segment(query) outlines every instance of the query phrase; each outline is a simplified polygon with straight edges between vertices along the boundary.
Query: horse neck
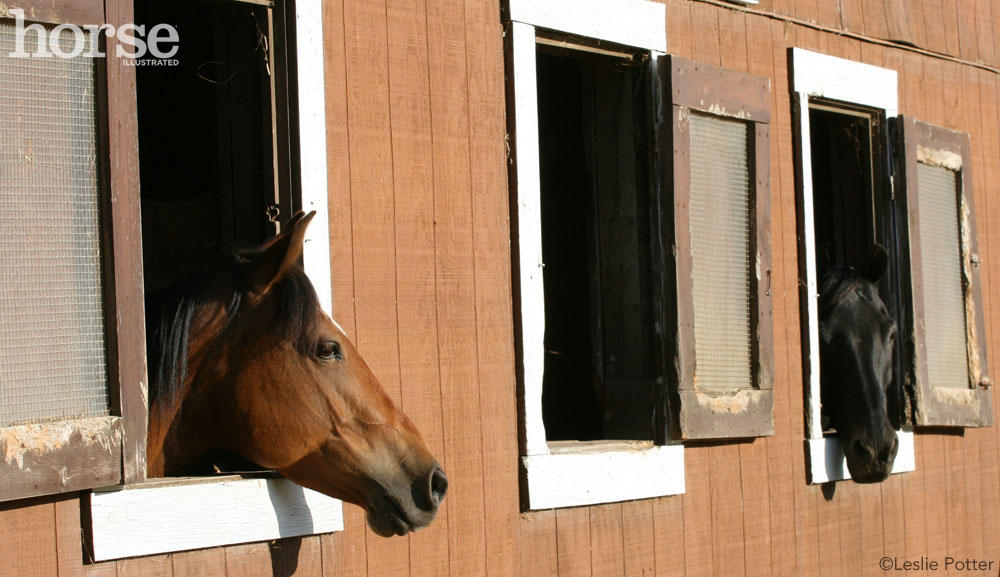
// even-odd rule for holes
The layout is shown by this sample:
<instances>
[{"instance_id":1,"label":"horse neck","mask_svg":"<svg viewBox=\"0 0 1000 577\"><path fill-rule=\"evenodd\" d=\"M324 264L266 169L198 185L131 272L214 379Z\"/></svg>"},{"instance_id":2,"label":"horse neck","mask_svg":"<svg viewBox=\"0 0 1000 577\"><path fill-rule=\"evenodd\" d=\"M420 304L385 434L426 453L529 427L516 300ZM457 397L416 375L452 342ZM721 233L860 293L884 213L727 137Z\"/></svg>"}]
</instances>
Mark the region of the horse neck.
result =
<instances>
[{"instance_id":1,"label":"horse neck","mask_svg":"<svg viewBox=\"0 0 1000 577\"><path fill-rule=\"evenodd\" d=\"M179 424L183 421L177 417L186 407L186 402L196 382L200 387L206 375L206 361L218 336L225 328L229 320L228 299L211 299L196 306L189 331L186 358L187 371L175 390L160 392L150 406L147 450L147 472L150 477L157 477L182 471L203 458L204 452L199 445L199 435L181 429Z\"/></svg>"}]
</instances>

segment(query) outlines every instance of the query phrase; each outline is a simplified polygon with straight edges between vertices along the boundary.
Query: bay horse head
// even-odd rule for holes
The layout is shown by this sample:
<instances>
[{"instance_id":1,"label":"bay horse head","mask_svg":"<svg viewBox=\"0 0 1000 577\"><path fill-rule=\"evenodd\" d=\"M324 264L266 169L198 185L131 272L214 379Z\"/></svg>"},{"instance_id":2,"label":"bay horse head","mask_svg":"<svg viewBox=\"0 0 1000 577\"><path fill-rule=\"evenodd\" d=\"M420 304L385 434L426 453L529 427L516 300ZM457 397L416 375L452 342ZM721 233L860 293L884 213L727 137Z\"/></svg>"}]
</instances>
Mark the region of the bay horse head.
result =
<instances>
[{"instance_id":1,"label":"bay horse head","mask_svg":"<svg viewBox=\"0 0 1000 577\"><path fill-rule=\"evenodd\" d=\"M825 274L820 289L819 310L821 393L823 415L836 430L853 480L859 483L874 483L884 481L890 474L898 448L897 436L888 416L886 391L892 380L892 363L896 326L879 295L876 285L887 269L887 255L884 248L878 247L861 271L844 267L833 268Z\"/></svg>"},{"instance_id":2,"label":"bay horse head","mask_svg":"<svg viewBox=\"0 0 1000 577\"><path fill-rule=\"evenodd\" d=\"M235 456L276 471L300 485L364 507L372 530L381 536L400 535L425 527L433 520L447 489L447 478L413 423L397 408L340 326L322 311L312 285L299 264L306 228L315 213L298 213L280 235L259 248L237 254L158 299L147 313L151 370L148 457L149 476L181 475L215 457Z\"/></svg>"}]
</instances>

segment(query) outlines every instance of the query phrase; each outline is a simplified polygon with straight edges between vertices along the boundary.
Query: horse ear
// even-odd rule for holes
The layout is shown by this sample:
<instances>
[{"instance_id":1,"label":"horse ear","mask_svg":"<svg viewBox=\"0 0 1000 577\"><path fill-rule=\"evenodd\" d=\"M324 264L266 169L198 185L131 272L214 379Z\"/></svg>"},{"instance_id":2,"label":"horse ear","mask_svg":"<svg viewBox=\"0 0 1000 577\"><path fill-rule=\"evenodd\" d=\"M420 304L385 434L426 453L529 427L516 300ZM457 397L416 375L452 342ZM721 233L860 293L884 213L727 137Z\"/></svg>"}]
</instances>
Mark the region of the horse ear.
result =
<instances>
[{"instance_id":1,"label":"horse ear","mask_svg":"<svg viewBox=\"0 0 1000 577\"><path fill-rule=\"evenodd\" d=\"M264 293L276 282L280 280L288 271L295 266L302 254L305 234L309 223L315 215L315 210L307 214L300 211L289 220L284 231L261 247L249 265L248 280L249 286L253 292Z\"/></svg>"},{"instance_id":2,"label":"horse ear","mask_svg":"<svg viewBox=\"0 0 1000 577\"><path fill-rule=\"evenodd\" d=\"M869 257L863 268L862 273L864 277L874 283L880 281L887 271L888 267L888 255L886 249L881 245L877 244L874 251Z\"/></svg>"}]
</instances>

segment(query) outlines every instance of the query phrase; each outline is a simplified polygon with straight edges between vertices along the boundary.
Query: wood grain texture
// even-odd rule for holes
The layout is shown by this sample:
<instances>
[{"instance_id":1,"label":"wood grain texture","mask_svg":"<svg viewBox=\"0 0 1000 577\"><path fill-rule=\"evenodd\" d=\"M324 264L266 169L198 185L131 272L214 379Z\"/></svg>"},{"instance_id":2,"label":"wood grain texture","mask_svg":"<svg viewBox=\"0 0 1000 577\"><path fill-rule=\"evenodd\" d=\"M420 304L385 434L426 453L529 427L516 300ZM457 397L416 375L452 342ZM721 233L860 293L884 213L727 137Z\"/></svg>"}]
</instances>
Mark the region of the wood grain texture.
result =
<instances>
[{"instance_id":1,"label":"wood grain texture","mask_svg":"<svg viewBox=\"0 0 1000 577\"><path fill-rule=\"evenodd\" d=\"M591 536L590 513L590 507L577 507L579 508L557 509L555 514L557 537L557 552L558 572L559 576L571 576L588 577L592 575Z\"/></svg>"},{"instance_id":2,"label":"wood grain texture","mask_svg":"<svg viewBox=\"0 0 1000 577\"><path fill-rule=\"evenodd\" d=\"M215 548L195 551L176 553L171 556L174 577L198 577L210 575L223 576L227 574L225 549L220 548Z\"/></svg>"},{"instance_id":3,"label":"wood grain texture","mask_svg":"<svg viewBox=\"0 0 1000 577\"><path fill-rule=\"evenodd\" d=\"M625 568L625 557L623 531L622 504L616 504L589 506L590 516L590 532L591 570L593 577L610 577L623 575Z\"/></svg>"},{"instance_id":4,"label":"wood grain texture","mask_svg":"<svg viewBox=\"0 0 1000 577\"><path fill-rule=\"evenodd\" d=\"M57 558L56 513L55 506L51 501L43 499L31 499L0 504L0 559L5 560L0 565L0 577L48 577L56 574L58 570Z\"/></svg>"},{"instance_id":5,"label":"wood grain texture","mask_svg":"<svg viewBox=\"0 0 1000 577\"><path fill-rule=\"evenodd\" d=\"M12 19L16 17L11 11L21 10L26 23L37 22L54 24L97 25L105 23L105 9L103 0L14 0L0 7L0 18L8 18Z\"/></svg>"},{"instance_id":6,"label":"wood grain texture","mask_svg":"<svg viewBox=\"0 0 1000 577\"><path fill-rule=\"evenodd\" d=\"M624 571L617 574L627 577L651 576L656 574L655 533L654 512L655 500L643 500L621 503L622 523L621 521L624 559Z\"/></svg>"},{"instance_id":7,"label":"wood grain texture","mask_svg":"<svg viewBox=\"0 0 1000 577\"><path fill-rule=\"evenodd\" d=\"M426 7L423 0L387 0L388 67L393 169L395 247L397 283L396 289L400 347L407 348L414 343L421 343L421 354L400 354L401 407L422 433L432 451L449 474L443 438L435 295L434 193L430 97L427 48ZM428 529L410 536L410 574L416 576L448 575L448 515L450 500L446 500L435 521Z\"/></svg>"},{"instance_id":8,"label":"wood grain texture","mask_svg":"<svg viewBox=\"0 0 1000 577\"><path fill-rule=\"evenodd\" d=\"M524 515L520 520L520 529L521 541L519 545L519 574L525 577L529 576L550 577L559 575L556 514L556 510L545 510Z\"/></svg>"},{"instance_id":9,"label":"wood grain texture","mask_svg":"<svg viewBox=\"0 0 1000 577\"><path fill-rule=\"evenodd\" d=\"M498 577L517 575L519 532L518 443L512 427L517 421L517 398L514 365L514 346L510 239L511 233L507 183L506 146L498 136L505 133L505 84L503 54L503 29L496 17L496 6L491 0L465 0L466 64L468 74L470 178L472 202L473 247L475 255L475 293L478 384L480 393L483 491L487 575Z\"/></svg>"},{"instance_id":10,"label":"wood grain texture","mask_svg":"<svg viewBox=\"0 0 1000 577\"><path fill-rule=\"evenodd\" d=\"M329 216L332 295L332 314L353 341L357 338L354 292L354 263L352 182L346 49L345 14L343 0L323 2L323 26L325 41L324 79L326 86L327 116L327 162L330 212ZM367 574L367 556L364 512L354 505L344 505L345 530L342 536L323 538L324 572L328 577L332 575L355 577Z\"/></svg>"}]
</instances>

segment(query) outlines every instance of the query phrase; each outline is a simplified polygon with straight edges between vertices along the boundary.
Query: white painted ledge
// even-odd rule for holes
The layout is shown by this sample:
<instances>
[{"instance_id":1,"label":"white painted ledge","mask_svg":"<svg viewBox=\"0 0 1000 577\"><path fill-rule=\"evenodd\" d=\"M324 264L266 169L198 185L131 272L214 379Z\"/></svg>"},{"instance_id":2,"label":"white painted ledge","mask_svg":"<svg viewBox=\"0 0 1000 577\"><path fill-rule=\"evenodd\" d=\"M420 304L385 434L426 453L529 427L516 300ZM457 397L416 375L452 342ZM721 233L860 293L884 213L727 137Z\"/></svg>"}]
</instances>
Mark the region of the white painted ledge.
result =
<instances>
[{"instance_id":1,"label":"white painted ledge","mask_svg":"<svg viewBox=\"0 0 1000 577\"><path fill-rule=\"evenodd\" d=\"M537 27L665 53L667 49L665 26L665 5L645 0L509 0L509 15L511 20Z\"/></svg>"},{"instance_id":2,"label":"white painted ledge","mask_svg":"<svg viewBox=\"0 0 1000 577\"><path fill-rule=\"evenodd\" d=\"M809 484L818 484L851 478L839 440L834 437L823 437L825 438L807 439L807 447L809 480ZM891 474L895 474L914 471L915 467L914 434L908 431L897 431L899 446Z\"/></svg>"},{"instance_id":3,"label":"white painted ledge","mask_svg":"<svg viewBox=\"0 0 1000 577\"><path fill-rule=\"evenodd\" d=\"M344 528L341 502L302 487L283 478L247 478L231 477L224 481L213 478L159 480L118 490L104 492L96 491L91 496L91 530L94 559L100 561L213 547L338 531Z\"/></svg>"},{"instance_id":4,"label":"white painted ledge","mask_svg":"<svg viewBox=\"0 0 1000 577\"><path fill-rule=\"evenodd\" d=\"M602 442L598 443L579 443L577 448L557 449L547 454L522 457L527 476L529 508L535 510L608 503L680 494L685 493L684 447L680 445L654 446L650 443Z\"/></svg>"}]
</instances>

